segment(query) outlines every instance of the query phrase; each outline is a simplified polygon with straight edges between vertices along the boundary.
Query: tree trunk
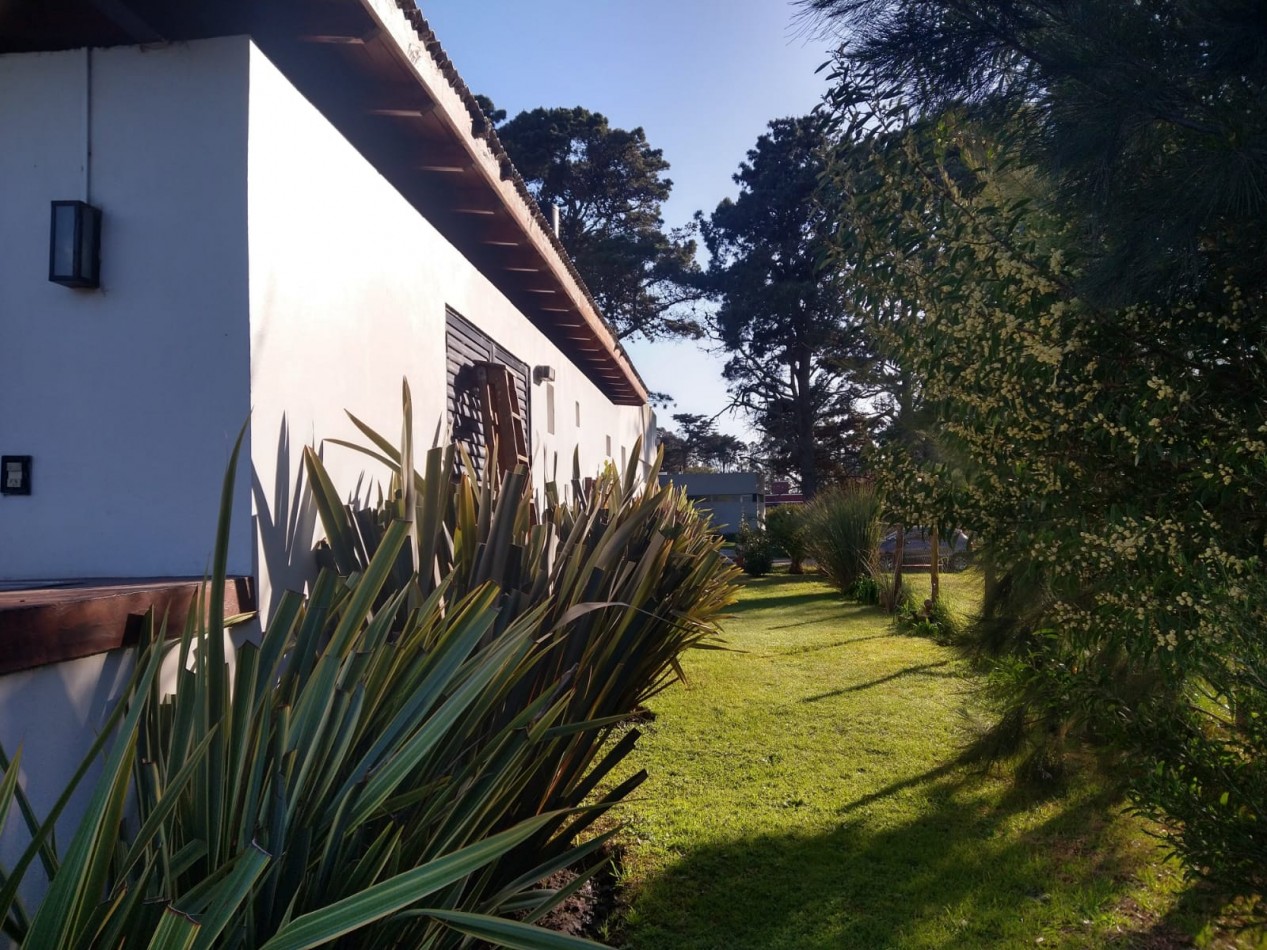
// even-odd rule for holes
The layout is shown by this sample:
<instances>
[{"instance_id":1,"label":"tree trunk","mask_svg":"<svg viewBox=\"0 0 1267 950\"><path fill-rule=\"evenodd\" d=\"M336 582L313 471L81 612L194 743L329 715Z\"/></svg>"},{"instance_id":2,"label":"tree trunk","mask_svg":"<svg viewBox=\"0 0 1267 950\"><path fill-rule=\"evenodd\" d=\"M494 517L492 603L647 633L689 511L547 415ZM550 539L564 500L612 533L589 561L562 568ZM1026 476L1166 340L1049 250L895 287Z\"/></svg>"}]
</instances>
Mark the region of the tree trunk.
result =
<instances>
[{"instance_id":1,"label":"tree trunk","mask_svg":"<svg viewBox=\"0 0 1267 950\"><path fill-rule=\"evenodd\" d=\"M802 493L806 501L812 499L818 489L813 409L811 395L811 359L808 351L802 354L792 368L794 376L794 391L796 402L798 466Z\"/></svg>"},{"instance_id":2,"label":"tree trunk","mask_svg":"<svg viewBox=\"0 0 1267 950\"><path fill-rule=\"evenodd\" d=\"M895 542L893 576L893 599L890 609L895 613L900 604L900 594L902 583L902 571L904 555L904 540L905 530L904 525L898 523Z\"/></svg>"},{"instance_id":3,"label":"tree trunk","mask_svg":"<svg viewBox=\"0 0 1267 950\"><path fill-rule=\"evenodd\" d=\"M934 525L931 529L930 545L932 553L930 570L931 600L934 604L938 602L939 595L940 554L938 529Z\"/></svg>"}]
</instances>

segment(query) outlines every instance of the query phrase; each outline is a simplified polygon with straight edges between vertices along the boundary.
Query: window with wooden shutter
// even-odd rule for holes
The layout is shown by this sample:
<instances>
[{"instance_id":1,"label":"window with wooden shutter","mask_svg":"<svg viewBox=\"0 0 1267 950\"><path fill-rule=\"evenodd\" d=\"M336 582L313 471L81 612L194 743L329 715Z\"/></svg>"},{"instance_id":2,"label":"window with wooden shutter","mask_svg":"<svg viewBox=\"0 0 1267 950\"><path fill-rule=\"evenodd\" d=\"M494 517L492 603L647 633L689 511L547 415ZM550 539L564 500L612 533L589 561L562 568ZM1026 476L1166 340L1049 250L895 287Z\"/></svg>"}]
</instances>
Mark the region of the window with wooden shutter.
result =
<instances>
[{"instance_id":1,"label":"window with wooden shutter","mask_svg":"<svg viewBox=\"0 0 1267 950\"><path fill-rule=\"evenodd\" d=\"M495 467L500 472L531 456L529 413L529 367L456 311L448 310L446 316L447 395L449 420L453 438L465 448L481 478L488 470L491 445L497 441L500 457Z\"/></svg>"}]
</instances>

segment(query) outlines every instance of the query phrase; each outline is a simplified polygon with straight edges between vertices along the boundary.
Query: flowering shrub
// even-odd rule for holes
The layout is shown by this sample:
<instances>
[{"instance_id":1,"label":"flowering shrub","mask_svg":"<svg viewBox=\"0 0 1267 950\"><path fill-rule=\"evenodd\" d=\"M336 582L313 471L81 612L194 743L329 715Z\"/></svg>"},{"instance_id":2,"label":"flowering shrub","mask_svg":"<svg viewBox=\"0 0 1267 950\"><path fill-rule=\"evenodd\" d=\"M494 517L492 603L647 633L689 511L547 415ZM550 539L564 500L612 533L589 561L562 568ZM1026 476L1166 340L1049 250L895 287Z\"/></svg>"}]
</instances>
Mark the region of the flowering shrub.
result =
<instances>
[{"instance_id":1,"label":"flowering shrub","mask_svg":"<svg viewBox=\"0 0 1267 950\"><path fill-rule=\"evenodd\" d=\"M1234 269L1204 274L1173 295L1113 305L1080 290L1085 254L1077 224L1059 213L1034 169L1002 161L998 139L951 113L935 127L877 107L871 128L842 148L824 189L842 210L836 264L849 272L858 308L869 315L873 341L882 354L919 382L936 453L895 438L879 447L872 465L902 521L972 525L993 580L975 642L1004 701L998 732L1031 761L1054 762L1068 738L1092 739L1113 750L1140 809L1181 821L1175 842L1193 866L1250 892L1267 884L1267 734L1263 727L1267 677L1263 609L1267 479L1267 305L1262 284Z\"/></svg>"}]
</instances>

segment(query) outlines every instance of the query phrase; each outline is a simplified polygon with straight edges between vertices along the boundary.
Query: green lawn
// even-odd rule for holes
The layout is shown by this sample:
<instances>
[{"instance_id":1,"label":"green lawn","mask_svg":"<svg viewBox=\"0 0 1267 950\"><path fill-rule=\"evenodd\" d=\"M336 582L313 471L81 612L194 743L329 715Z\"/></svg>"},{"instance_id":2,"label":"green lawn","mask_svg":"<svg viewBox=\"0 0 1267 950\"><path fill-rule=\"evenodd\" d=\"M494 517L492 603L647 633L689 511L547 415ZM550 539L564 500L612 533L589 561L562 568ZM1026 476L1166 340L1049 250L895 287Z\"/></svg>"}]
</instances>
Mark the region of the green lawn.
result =
<instances>
[{"instance_id":1,"label":"green lawn","mask_svg":"<svg viewBox=\"0 0 1267 950\"><path fill-rule=\"evenodd\" d=\"M676 686L657 698L631 769L646 767L652 776L621 816L628 824L623 884L629 910L612 937L637 950L925 947L1172 947L1191 945L1178 937L1200 926L1176 867L1162 860L1157 844L1103 792L1085 780L1059 799L1040 801L1018 793L1004 777L955 763L965 740L964 712L972 708L973 681L952 651L927 640L896 634L880 612L844 602L819 581L778 575L749 581L723 633L736 652L694 652L685 663L691 686ZM980 587L978 575L945 576L945 595L962 610L970 608ZM927 575L914 575L915 589L927 588Z\"/></svg>"}]
</instances>

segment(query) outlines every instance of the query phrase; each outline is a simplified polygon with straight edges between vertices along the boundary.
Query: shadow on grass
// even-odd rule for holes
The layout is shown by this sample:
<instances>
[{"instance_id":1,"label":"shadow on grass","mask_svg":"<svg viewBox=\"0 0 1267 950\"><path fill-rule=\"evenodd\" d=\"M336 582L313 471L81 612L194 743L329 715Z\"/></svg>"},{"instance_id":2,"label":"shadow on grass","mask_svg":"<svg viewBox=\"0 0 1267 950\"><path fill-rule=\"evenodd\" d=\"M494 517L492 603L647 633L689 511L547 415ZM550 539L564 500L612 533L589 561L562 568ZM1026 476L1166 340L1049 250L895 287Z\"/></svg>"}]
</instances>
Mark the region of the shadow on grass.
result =
<instances>
[{"instance_id":1,"label":"shadow on grass","mask_svg":"<svg viewBox=\"0 0 1267 950\"><path fill-rule=\"evenodd\" d=\"M954 671L933 672L949 665L951 661L945 660L938 662L911 666L888 675L865 682L803 698L801 702L810 703L869 689L909 676L916 676L950 678L961 678L961 674Z\"/></svg>"},{"instance_id":2,"label":"shadow on grass","mask_svg":"<svg viewBox=\"0 0 1267 950\"><path fill-rule=\"evenodd\" d=\"M1267 926L1263 921L1263 912L1267 907L1260 906L1252 919L1244 914L1252 910L1252 902L1234 901L1205 880L1195 880L1182 893L1163 919L1151 921L1151 926L1129 950L1168 946L1184 939L1184 935L1200 930L1212 931L1217 929L1220 940L1208 945L1217 948L1239 948L1261 950L1267 946ZM1191 941L1186 941L1183 946L1191 946Z\"/></svg>"},{"instance_id":3,"label":"shadow on grass","mask_svg":"<svg viewBox=\"0 0 1267 950\"><path fill-rule=\"evenodd\" d=\"M878 634L874 635L851 638L811 646L795 647L769 654L772 657L779 657L794 656L839 648L873 640L893 638L894 634ZM768 628L772 630L789 629L801 625L817 623L820 621L806 621L801 624L793 624Z\"/></svg>"},{"instance_id":4,"label":"shadow on grass","mask_svg":"<svg viewBox=\"0 0 1267 950\"><path fill-rule=\"evenodd\" d=\"M896 795L904 791L928 784L933 781L949 775L961 767L959 762L952 761L918 775L898 781L846 803L838 808L838 813L844 815L866 807L874 803Z\"/></svg>"},{"instance_id":5,"label":"shadow on grass","mask_svg":"<svg viewBox=\"0 0 1267 950\"><path fill-rule=\"evenodd\" d=\"M806 619L792 623L768 626L766 629L770 631L783 630L790 630L808 626L818 626L824 623L822 616L812 616Z\"/></svg>"},{"instance_id":6,"label":"shadow on grass","mask_svg":"<svg viewBox=\"0 0 1267 950\"><path fill-rule=\"evenodd\" d=\"M733 615L740 615L759 610L777 610L788 607L802 606L817 602L826 610L837 610L845 601L819 589L766 597L739 602L729 607L727 613Z\"/></svg>"},{"instance_id":7,"label":"shadow on grass","mask_svg":"<svg viewBox=\"0 0 1267 950\"><path fill-rule=\"evenodd\" d=\"M1120 905L1130 885L1129 862L1103 831L1111 801L1099 795L1048 805L1042 821L1017 834L1011 819L1034 803L1021 796L990 797L974 793L978 778L949 763L849 803L840 810L851 815L833 830L818 834L787 832L731 840L690 851L639 890L629 919L628 946L637 950L781 950L830 950L908 946L943 948L1030 946L1045 935L1043 942L1070 947L1104 946L1091 921ZM917 818L897 826L887 825L885 807L868 814L865 807L895 795L922 797Z\"/></svg>"}]
</instances>

